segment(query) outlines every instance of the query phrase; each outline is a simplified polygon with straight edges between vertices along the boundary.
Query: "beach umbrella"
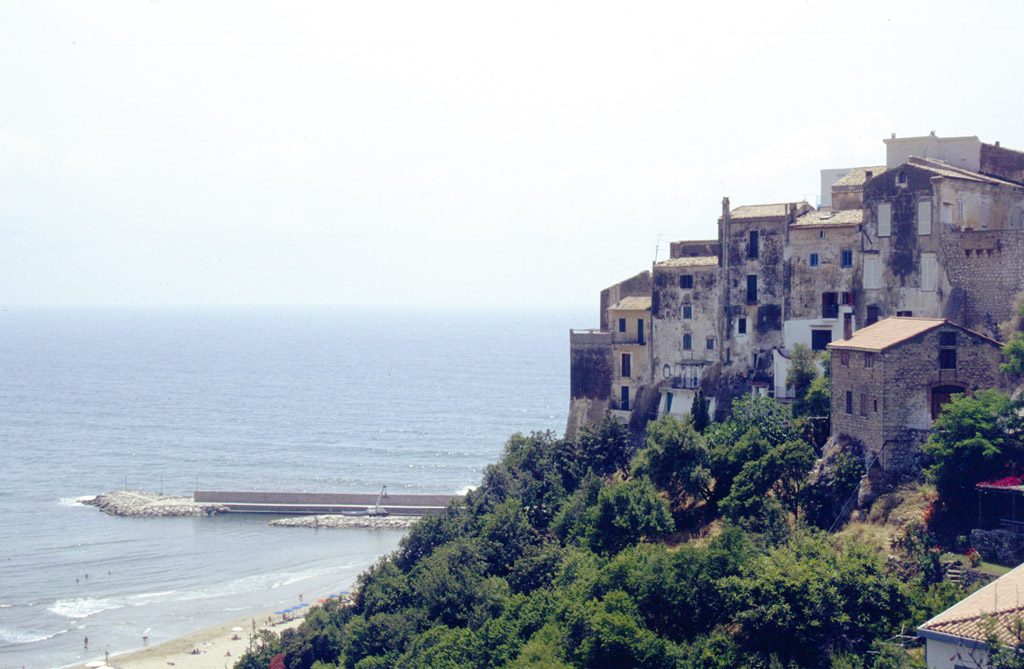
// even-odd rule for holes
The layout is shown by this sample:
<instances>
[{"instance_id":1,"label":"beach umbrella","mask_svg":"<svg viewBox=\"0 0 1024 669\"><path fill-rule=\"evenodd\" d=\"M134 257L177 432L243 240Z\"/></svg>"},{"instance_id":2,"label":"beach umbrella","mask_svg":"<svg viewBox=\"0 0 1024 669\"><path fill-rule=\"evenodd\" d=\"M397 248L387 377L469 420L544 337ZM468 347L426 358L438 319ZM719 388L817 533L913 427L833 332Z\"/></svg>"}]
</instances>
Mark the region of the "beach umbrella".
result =
<instances>
[{"instance_id":1,"label":"beach umbrella","mask_svg":"<svg viewBox=\"0 0 1024 669\"><path fill-rule=\"evenodd\" d=\"M297 608L301 608L308 607L311 605L308 603L303 603L296 607Z\"/></svg>"},{"instance_id":2,"label":"beach umbrella","mask_svg":"<svg viewBox=\"0 0 1024 669\"><path fill-rule=\"evenodd\" d=\"M282 611L278 611L274 612L274 615L281 615L287 612L286 610L280 610Z\"/></svg>"}]
</instances>

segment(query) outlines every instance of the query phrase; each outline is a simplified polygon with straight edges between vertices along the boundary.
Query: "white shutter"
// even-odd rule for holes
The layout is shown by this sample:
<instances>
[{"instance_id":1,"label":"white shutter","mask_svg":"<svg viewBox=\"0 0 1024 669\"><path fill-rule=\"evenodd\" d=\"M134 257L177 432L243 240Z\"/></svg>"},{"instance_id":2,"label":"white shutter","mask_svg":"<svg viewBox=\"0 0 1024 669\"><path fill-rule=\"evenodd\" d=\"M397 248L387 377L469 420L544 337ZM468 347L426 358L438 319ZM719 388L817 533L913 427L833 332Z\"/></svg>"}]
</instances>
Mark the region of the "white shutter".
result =
<instances>
[{"instance_id":1,"label":"white shutter","mask_svg":"<svg viewBox=\"0 0 1024 669\"><path fill-rule=\"evenodd\" d=\"M932 212L931 201L922 201L918 203L918 235L930 235L932 226Z\"/></svg>"},{"instance_id":2,"label":"white shutter","mask_svg":"<svg viewBox=\"0 0 1024 669\"><path fill-rule=\"evenodd\" d=\"M880 265L878 256L864 256L864 278L863 280L865 289L876 289L880 288Z\"/></svg>"},{"instance_id":3,"label":"white shutter","mask_svg":"<svg viewBox=\"0 0 1024 669\"><path fill-rule=\"evenodd\" d=\"M877 208L878 226L877 233L879 237L889 237L891 234L891 205L888 203L879 203Z\"/></svg>"},{"instance_id":4,"label":"white shutter","mask_svg":"<svg viewBox=\"0 0 1024 669\"><path fill-rule=\"evenodd\" d=\"M921 291L935 291L937 286L937 261L936 254L932 253L921 253Z\"/></svg>"}]
</instances>

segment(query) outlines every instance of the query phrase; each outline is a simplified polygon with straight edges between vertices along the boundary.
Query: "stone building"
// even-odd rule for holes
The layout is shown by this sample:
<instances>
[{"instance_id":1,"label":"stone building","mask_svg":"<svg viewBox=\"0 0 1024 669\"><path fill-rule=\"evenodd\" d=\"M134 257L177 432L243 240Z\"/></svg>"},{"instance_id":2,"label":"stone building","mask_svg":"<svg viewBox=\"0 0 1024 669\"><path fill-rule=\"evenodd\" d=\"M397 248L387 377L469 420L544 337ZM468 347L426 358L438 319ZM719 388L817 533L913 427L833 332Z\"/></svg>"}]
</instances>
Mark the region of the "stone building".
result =
<instances>
[{"instance_id":1,"label":"stone building","mask_svg":"<svg viewBox=\"0 0 1024 669\"><path fill-rule=\"evenodd\" d=\"M830 343L832 400L831 421L833 439L855 440L863 443L869 462L878 462L884 471L915 470L922 443L927 440L933 422L945 404L957 393L971 394L979 389L994 388L1009 389L1006 377L999 372L1002 343L943 319L893 316L856 331L850 338Z\"/></svg>"},{"instance_id":2,"label":"stone building","mask_svg":"<svg viewBox=\"0 0 1024 669\"><path fill-rule=\"evenodd\" d=\"M581 424L600 420L610 410L639 429L661 414L688 414L698 386L712 402L717 419L728 413L732 399L746 393L791 400L784 384L792 348L801 343L817 351L855 335L859 330L893 316L942 318L989 338L1011 314L1014 298L1024 287L1024 153L981 142L977 137L943 138L932 136L886 139L886 165L822 171L823 197L831 206L816 208L804 201L732 207L724 197L715 240L672 242L669 259L601 292L600 330L571 332L571 403L566 435L572 436ZM643 343L623 341L621 335L633 333L644 309L628 298L649 298L650 339ZM629 376L622 376L623 355L629 355ZM617 332L621 318L627 320L627 331Z\"/></svg>"}]
</instances>

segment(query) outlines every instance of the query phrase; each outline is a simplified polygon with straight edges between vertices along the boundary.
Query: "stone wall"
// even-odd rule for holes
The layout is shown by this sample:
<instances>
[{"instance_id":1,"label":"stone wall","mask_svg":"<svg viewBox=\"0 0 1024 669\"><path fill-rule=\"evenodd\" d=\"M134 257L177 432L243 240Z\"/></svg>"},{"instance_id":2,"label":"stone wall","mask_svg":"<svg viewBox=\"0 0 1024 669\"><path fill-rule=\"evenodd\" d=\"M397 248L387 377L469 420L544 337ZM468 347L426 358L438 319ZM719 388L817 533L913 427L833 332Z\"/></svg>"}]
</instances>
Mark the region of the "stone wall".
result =
<instances>
[{"instance_id":1,"label":"stone wall","mask_svg":"<svg viewBox=\"0 0 1024 669\"><path fill-rule=\"evenodd\" d=\"M1010 317L1014 296L1024 288L1024 230L1004 229L988 231L944 231L942 240L945 271L951 284L964 290L965 298L955 319L964 326L995 337L998 324Z\"/></svg>"}]
</instances>

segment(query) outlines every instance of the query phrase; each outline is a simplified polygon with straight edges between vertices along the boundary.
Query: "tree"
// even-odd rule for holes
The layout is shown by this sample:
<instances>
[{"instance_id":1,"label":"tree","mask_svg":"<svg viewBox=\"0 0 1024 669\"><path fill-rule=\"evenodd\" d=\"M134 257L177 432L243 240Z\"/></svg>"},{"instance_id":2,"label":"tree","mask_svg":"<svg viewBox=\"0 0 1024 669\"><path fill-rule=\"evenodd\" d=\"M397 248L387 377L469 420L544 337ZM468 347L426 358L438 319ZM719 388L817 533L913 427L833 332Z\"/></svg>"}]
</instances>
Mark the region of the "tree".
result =
<instances>
[{"instance_id":1,"label":"tree","mask_svg":"<svg viewBox=\"0 0 1024 669\"><path fill-rule=\"evenodd\" d=\"M933 477L942 503L946 507L968 503L973 499L975 486L978 482L995 478L1005 472L1012 472L1022 465L1021 445L1017 436L1019 420L1013 411L1013 403L1009 396L994 390L984 390L971 397L956 395L933 424L933 432L922 449L934 462L928 470Z\"/></svg>"},{"instance_id":2,"label":"tree","mask_svg":"<svg viewBox=\"0 0 1024 669\"><path fill-rule=\"evenodd\" d=\"M670 498L678 503L686 496L695 499L706 499L710 493L711 476L709 466L709 454L705 441L694 428L691 420L681 420L671 415L665 415L659 420L650 422L647 427L646 446L634 459L632 467L634 475L638 477L646 476L658 487L668 493Z\"/></svg>"},{"instance_id":3,"label":"tree","mask_svg":"<svg viewBox=\"0 0 1024 669\"><path fill-rule=\"evenodd\" d=\"M655 539L674 530L674 525L665 500L659 497L648 479L640 479L610 485L601 489L596 506L588 510L589 528L586 535L593 551L613 554L632 544L648 539Z\"/></svg>"},{"instance_id":4,"label":"tree","mask_svg":"<svg viewBox=\"0 0 1024 669\"><path fill-rule=\"evenodd\" d=\"M786 387L794 389L794 395L798 401L805 396L812 382L819 375L813 352L806 344L798 343L792 348L790 363L786 378Z\"/></svg>"},{"instance_id":5,"label":"tree","mask_svg":"<svg viewBox=\"0 0 1024 669\"><path fill-rule=\"evenodd\" d=\"M628 429L624 423L607 414L601 423L584 425L577 438L577 445L582 475L590 468L599 476L606 476L625 468L629 463L633 450Z\"/></svg>"},{"instance_id":6,"label":"tree","mask_svg":"<svg viewBox=\"0 0 1024 669\"><path fill-rule=\"evenodd\" d=\"M699 433L703 433L710 422L709 407L709 402L702 388L698 386L691 409L692 424L694 429Z\"/></svg>"}]
</instances>

